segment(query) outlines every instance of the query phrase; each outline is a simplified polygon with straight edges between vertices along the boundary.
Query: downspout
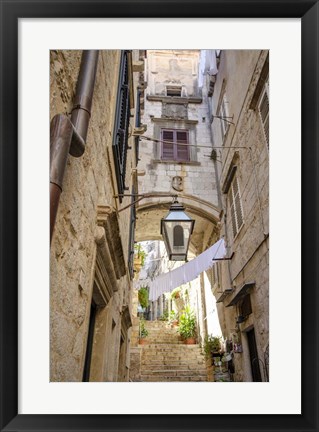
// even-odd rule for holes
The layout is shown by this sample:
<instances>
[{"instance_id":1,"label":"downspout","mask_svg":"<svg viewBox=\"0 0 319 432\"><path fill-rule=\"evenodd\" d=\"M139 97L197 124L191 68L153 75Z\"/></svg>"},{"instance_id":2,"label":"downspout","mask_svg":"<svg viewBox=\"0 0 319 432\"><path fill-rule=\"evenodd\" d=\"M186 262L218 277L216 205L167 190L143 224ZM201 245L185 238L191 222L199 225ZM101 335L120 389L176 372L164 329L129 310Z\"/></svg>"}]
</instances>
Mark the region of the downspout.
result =
<instances>
[{"instance_id":1,"label":"downspout","mask_svg":"<svg viewBox=\"0 0 319 432\"><path fill-rule=\"evenodd\" d=\"M90 118L99 52L98 50L83 50L82 57L74 101L71 115L71 119L63 114L59 114L53 117L50 126L50 244L51 242L62 189L64 174L69 152L73 157L78 157L82 156L85 150L85 146Z\"/></svg>"}]
</instances>

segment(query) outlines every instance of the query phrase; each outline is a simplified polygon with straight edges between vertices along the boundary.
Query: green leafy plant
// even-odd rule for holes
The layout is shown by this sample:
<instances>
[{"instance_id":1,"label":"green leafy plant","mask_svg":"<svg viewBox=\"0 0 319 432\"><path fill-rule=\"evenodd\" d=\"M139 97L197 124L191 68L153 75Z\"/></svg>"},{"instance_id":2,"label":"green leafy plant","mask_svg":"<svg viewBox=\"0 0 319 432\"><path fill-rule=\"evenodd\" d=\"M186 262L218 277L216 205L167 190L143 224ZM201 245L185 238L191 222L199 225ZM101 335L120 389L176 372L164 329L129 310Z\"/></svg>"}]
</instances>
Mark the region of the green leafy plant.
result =
<instances>
[{"instance_id":1,"label":"green leafy plant","mask_svg":"<svg viewBox=\"0 0 319 432\"><path fill-rule=\"evenodd\" d=\"M146 309L149 305L149 293L147 287L141 287L138 292L138 300L142 308Z\"/></svg>"},{"instance_id":2,"label":"green leafy plant","mask_svg":"<svg viewBox=\"0 0 319 432\"><path fill-rule=\"evenodd\" d=\"M145 319L143 318L140 319L139 332L139 337L142 339L147 337L148 336L148 332L145 326Z\"/></svg>"},{"instance_id":3,"label":"green leafy plant","mask_svg":"<svg viewBox=\"0 0 319 432\"><path fill-rule=\"evenodd\" d=\"M134 247L135 253L135 258L140 259L141 261L141 266L143 267L145 263L145 261L147 254L142 248L140 244L136 244Z\"/></svg>"},{"instance_id":4,"label":"green leafy plant","mask_svg":"<svg viewBox=\"0 0 319 432\"><path fill-rule=\"evenodd\" d=\"M177 321L178 319L178 314L173 310L171 310L169 316L169 320L170 322Z\"/></svg>"},{"instance_id":5,"label":"green leafy plant","mask_svg":"<svg viewBox=\"0 0 319 432\"><path fill-rule=\"evenodd\" d=\"M169 314L167 308L160 317L159 320L164 321L168 321L169 319Z\"/></svg>"},{"instance_id":6,"label":"green leafy plant","mask_svg":"<svg viewBox=\"0 0 319 432\"><path fill-rule=\"evenodd\" d=\"M221 339L220 337L209 335L211 336L206 336L204 340L204 345L203 347L205 355L208 358L210 358L211 354L214 353L220 352L221 346Z\"/></svg>"},{"instance_id":7,"label":"green leafy plant","mask_svg":"<svg viewBox=\"0 0 319 432\"><path fill-rule=\"evenodd\" d=\"M182 338L185 339L191 338L195 337L196 333L196 321L194 313L189 306L186 306L179 318L179 332Z\"/></svg>"}]
</instances>

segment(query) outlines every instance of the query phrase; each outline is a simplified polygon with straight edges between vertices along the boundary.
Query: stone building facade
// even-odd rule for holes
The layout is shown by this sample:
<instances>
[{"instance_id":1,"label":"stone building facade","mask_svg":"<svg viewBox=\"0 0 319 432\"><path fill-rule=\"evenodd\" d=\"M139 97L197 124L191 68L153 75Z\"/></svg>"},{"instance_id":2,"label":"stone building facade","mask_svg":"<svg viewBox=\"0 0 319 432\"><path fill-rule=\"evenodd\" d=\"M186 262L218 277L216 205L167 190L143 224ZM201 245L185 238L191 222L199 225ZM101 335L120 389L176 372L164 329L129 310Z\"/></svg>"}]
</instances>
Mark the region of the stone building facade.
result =
<instances>
[{"instance_id":1,"label":"stone building facade","mask_svg":"<svg viewBox=\"0 0 319 432\"><path fill-rule=\"evenodd\" d=\"M220 211L215 163L211 158L212 142L208 96L209 89L205 86L199 87L198 76L200 57L200 50L147 50L144 77L144 110L141 122L147 126L147 131L140 139L140 158L137 169L145 172L145 176L139 178L139 194L145 194L145 198L137 205L136 241L161 240L160 221L167 213L174 194L178 196L178 201L184 205L189 216L196 220L191 240L189 256L197 256L218 240ZM204 298L204 283L200 280L193 284L196 293L191 293L191 298L198 311L199 333L200 341L207 333L207 323Z\"/></svg>"},{"instance_id":2,"label":"stone building facade","mask_svg":"<svg viewBox=\"0 0 319 432\"><path fill-rule=\"evenodd\" d=\"M251 50L221 51L217 75L206 79L211 95L210 100L212 116L212 133L214 140L214 156L217 160L218 173L221 192L221 205L220 232L227 244L229 260L219 263L209 275L214 294L216 298L221 327L225 338L233 345L234 353L235 381L268 381L269 337L269 276L268 272L269 238L269 69L268 51Z\"/></svg>"},{"instance_id":3,"label":"stone building facade","mask_svg":"<svg viewBox=\"0 0 319 432\"><path fill-rule=\"evenodd\" d=\"M148 50L144 78L145 95L142 122L147 125L147 132L140 142L140 160L137 168L145 171L145 176L139 178L139 192L147 195L137 208L136 240L160 240L160 219L165 216L171 201L169 194L176 194L190 216L196 220L190 246L190 256L197 256L223 236L227 247L227 260L220 262L200 277L194 285L193 297L199 305L197 317L199 324L199 341L203 341L205 336L214 332L216 316L213 294L216 300L220 327L228 350L232 351L234 374L235 381L267 381L269 377L268 369L269 343L269 280L268 275L269 225L268 219L269 201L269 102L268 79L268 52L255 50L222 51L206 50ZM205 58L214 55L214 67L205 69ZM178 143L188 143L188 152L178 147ZM155 195L147 196L151 191Z\"/></svg>"},{"instance_id":4,"label":"stone building facade","mask_svg":"<svg viewBox=\"0 0 319 432\"><path fill-rule=\"evenodd\" d=\"M131 203L131 197L117 195L137 191L136 167L137 163L137 140L133 133L139 124L139 109L142 92L138 87L145 52L109 50L99 52L89 127L83 157L68 156L59 206L51 244L50 269L50 372L50 381L127 381L129 377L129 350L131 326L132 264L134 249L134 208L119 211ZM74 99L83 51L51 51L50 98L51 120L58 114L68 115L82 104L81 100L75 108Z\"/></svg>"}]
</instances>

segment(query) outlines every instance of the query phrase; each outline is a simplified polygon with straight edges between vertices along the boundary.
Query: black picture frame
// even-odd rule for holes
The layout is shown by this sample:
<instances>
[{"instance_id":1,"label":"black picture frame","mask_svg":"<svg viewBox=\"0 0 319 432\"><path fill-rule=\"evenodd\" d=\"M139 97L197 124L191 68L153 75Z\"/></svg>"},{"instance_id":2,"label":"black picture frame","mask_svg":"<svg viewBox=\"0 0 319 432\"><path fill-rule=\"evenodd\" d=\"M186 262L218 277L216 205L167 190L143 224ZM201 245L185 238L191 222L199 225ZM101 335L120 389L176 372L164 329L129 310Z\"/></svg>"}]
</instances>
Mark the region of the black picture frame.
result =
<instances>
[{"instance_id":1,"label":"black picture frame","mask_svg":"<svg viewBox=\"0 0 319 432\"><path fill-rule=\"evenodd\" d=\"M182 0L167 1L163 0L63 1L23 1L1 0L1 173L1 191L0 198L1 220L0 232L1 248L0 270L1 282L1 305L0 318L1 322L0 409L0 431L176 431L184 430L212 431L319 431L318 412L318 308L318 273L316 269L318 258L318 71L318 36L319 6L316 0L200 0L193 2ZM301 18L302 26L302 264L302 415L94 415L18 415L18 408L18 174L18 33L18 18L62 18L118 17L137 18L149 17L194 18L204 17L229 18ZM293 348L284 347L293 362ZM283 307L289 307L288 301Z\"/></svg>"}]
</instances>

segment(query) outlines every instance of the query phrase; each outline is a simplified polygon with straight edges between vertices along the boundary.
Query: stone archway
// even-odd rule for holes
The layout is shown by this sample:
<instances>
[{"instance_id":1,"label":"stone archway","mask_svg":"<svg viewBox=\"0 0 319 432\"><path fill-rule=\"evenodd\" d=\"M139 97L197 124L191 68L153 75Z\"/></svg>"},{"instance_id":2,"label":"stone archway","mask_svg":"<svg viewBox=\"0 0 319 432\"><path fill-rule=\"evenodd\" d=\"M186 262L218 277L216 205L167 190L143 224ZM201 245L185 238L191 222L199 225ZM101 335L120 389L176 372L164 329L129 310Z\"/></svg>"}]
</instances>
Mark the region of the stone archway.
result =
<instances>
[{"instance_id":1,"label":"stone archway","mask_svg":"<svg viewBox=\"0 0 319 432\"><path fill-rule=\"evenodd\" d=\"M180 195L177 200L185 206L185 210L195 221L194 229L190 243L190 252L197 255L204 251L207 247L211 246L218 238L219 234L219 209L213 205L205 201L189 195ZM135 238L137 242L149 240L162 240L160 229L160 221L167 213L172 202L171 198L164 197L158 196L159 197L145 198L136 209L137 215Z\"/></svg>"}]
</instances>

